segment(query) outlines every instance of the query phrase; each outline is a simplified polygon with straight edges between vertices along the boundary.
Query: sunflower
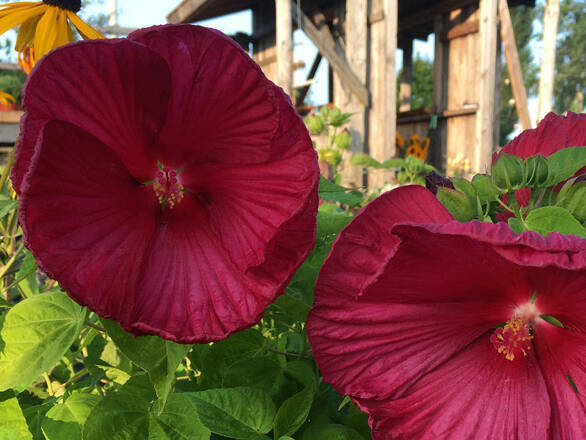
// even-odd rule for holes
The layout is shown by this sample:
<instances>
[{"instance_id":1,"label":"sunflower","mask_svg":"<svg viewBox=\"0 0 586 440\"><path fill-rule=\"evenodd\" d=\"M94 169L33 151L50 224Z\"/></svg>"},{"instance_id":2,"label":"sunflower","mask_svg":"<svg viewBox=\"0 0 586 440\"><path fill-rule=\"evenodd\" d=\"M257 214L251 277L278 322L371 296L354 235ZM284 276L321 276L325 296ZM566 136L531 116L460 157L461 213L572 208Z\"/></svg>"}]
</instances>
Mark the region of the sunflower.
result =
<instances>
[{"instance_id":1,"label":"sunflower","mask_svg":"<svg viewBox=\"0 0 586 440\"><path fill-rule=\"evenodd\" d=\"M7 105L16 103L16 99L11 94L4 92L0 90L0 104Z\"/></svg>"},{"instance_id":2,"label":"sunflower","mask_svg":"<svg viewBox=\"0 0 586 440\"><path fill-rule=\"evenodd\" d=\"M35 2L30 1L16 2L0 6L0 35L14 27L19 26L15 50L22 54L26 49L27 55L34 66L35 59L39 59L47 53L58 47L74 40L72 24L84 39L105 38L102 34L84 22L75 14L81 9L81 0L44 0ZM34 49L30 52L29 46Z\"/></svg>"}]
</instances>

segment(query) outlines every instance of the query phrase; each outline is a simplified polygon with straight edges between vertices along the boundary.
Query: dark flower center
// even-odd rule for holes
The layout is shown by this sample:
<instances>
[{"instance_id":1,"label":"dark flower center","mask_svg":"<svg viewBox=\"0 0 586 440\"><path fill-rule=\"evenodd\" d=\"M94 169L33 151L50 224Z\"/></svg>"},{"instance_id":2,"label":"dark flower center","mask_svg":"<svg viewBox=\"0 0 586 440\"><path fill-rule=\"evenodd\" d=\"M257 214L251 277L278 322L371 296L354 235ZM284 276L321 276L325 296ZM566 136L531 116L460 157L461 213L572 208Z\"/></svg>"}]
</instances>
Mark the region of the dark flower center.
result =
<instances>
[{"instance_id":1,"label":"dark flower center","mask_svg":"<svg viewBox=\"0 0 586 440\"><path fill-rule=\"evenodd\" d=\"M161 206L165 207L167 206L171 209L185 197L183 192L184 188L178 180L177 172L166 167L162 167L160 171L157 172L156 179L153 185L153 189Z\"/></svg>"},{"instance_id":2,"label":"dark flower center","mask_svg":"<svg viewBox=\"0 0 586 440\"><path fill-rule=\"evenodd\" d=\"M43 0L44 3L53 6L72 11L76 14L81 8L81 0Z\"/></svg>"}]
</instances>

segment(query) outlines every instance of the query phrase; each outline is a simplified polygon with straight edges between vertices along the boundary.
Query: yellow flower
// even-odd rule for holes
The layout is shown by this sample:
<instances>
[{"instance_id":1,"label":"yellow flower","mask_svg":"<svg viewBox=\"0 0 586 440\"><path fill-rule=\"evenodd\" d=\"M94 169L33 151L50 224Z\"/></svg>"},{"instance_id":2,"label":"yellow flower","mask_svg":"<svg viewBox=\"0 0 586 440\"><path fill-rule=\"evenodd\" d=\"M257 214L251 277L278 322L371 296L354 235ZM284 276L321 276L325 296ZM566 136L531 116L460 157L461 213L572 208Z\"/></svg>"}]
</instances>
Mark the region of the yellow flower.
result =
<instances>
[{"instance_id":1,"label":"yellow flower","mask_svg":"<svg viewBox=\"0 0 586 440\"><path fill-rule=\"evenodd\" d=\"M0 89L0 103L6 105L10 104L10 103L14 104L16 103L16 99L10 94L2 91Z\"/></svg>"},{"instance_id":2,"label":"yellow flower","mask_svg":"<svg viewBox=\"0 0 586 440\"><path fill-rule=\"evenodd\" d=\"M425 161L427 157L428 153L429 145L431 139L424 137L420 139L417 134L411 135L409 146L406 151L406 156L414 156L421 160Z\"/></svg>"},{"instance_id":3,"label":"yellow flower","mask_svg":"<svg viewBox=\"0 0 586 440\"><path fill-rule=\"evenodd\" d=\"M84 39L104 38L103 34L88 25L76 15L81 6L81 0L45 0L36 2L28 1L16 2L0 6L0 35L14 27L19 26L15 50L22 53L27 47L33 47L34 58L32 58L32 53L28 54L33 64L35 58L39 59L51 50L74 40L72 25L76 28Z\"/></svg>"}]
</instances>

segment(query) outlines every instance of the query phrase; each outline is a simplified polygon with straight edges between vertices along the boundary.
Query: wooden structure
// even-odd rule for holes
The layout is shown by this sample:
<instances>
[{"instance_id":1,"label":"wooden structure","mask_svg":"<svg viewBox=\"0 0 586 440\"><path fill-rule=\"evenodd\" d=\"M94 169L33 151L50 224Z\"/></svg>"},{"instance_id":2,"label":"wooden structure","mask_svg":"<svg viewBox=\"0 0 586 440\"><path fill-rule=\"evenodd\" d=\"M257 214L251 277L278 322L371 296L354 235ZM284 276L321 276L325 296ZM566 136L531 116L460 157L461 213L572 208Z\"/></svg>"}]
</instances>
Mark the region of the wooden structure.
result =
<instances>
[{"instance_id":1,"label":"wooden structure","mask_svg":"<svg viewBox=\"0 0 586 440\"><path fill-rule=\"evenodd\" d=\"M287 90L291 90L291 53L289 22L303 30L318 49L319 53L311 68L308 80L312 79L321 60L325 57L330 67L330 83L329 100L344 111L354 113L350 129L352 136L351 152L365 152L379 160L385 160L394 155L396 129L406 140L413 134L431 137L430 162L445 170L448 158L459 155L469 159L472 171L483 172L489 165L492 152L498 141L498 86L501 54L498 42L498 0L218 0L184 0L167 17L170 23L194 22L251 8L253 15L253 28L249 39L253 47L253 56L268 77ZM426 39L430 33L435 33L435 49L433 83L433 108L413 110L410 105L413 39ZM397 114L395 53L397 48L403 49L403 75L399 89L400 106ZM346 181L358 184L362 181L362 170L355 167L345 177ZM512 36L509 17L509 25L503 22L504 36L510 45ZM381 184L384 177L375 174L369 177L369 184ZM507 5L534 4L532 0L509 0ZM305 86L299 93L301 105L307 90ZM509 45L507 59L515 60Z\"/></svg>"}]
</instances>

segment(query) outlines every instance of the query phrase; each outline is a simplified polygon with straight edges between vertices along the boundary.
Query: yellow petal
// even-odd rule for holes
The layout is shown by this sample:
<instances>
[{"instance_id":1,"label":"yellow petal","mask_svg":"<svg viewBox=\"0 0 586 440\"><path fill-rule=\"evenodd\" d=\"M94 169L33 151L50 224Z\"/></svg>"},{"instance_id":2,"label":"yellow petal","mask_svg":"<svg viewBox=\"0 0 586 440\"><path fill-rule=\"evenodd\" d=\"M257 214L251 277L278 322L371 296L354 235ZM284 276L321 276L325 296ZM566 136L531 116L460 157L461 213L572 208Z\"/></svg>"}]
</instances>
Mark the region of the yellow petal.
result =
<instances>
[{"instance_id":1,"label":"yellow petal","mask_svg":"<svg viewBox=\"0 0 586 440\"><path fill-rule=\"evenodd\" d=\"M19 8L15 10L11 10L7 13L0 16L0 34L1 34L38 15L41 15L47 6L41 3L40 5L36 5L29 8Z\"/></svg>"},{"instance_id":2,"label":"yellow petal","mask_svg":"<svg viewBox=\"0 0 586 440\"><path fill-rule=\"evenodd\" d=\"M67 15L72 24L74 25L84 39L96 39L105 38L105 36L101 33L86 23L81 19L72 11L67 11Z\"/></svg>"},{"instance_id":3,"label":"yellow petal","mask_svg":"<svg viewBox=\"0 0 586 440\"><path fill-rule=\"evenodd\" d=\"M38 61L46 54L56 47L56 41L58 37L57 22L58 14L57 7L49 6L47 10L40 20L37 26L34 39L34 49L35 57Z\"/></svg>"},{"instance_id":4,"label":"yellow petal","mask_svg":"<svg viewBox=\"0 0 586 440\"><path fill-rule=\"evenodd\" d=\"M54 44L53 49L66 44L73 41L73 34L71 29L67 20L67 15L64 9L59 9L57 12L56 23L56 27L57 37Z\"/></svg>"},{"instance_id":5,"label":"yellow petal","mask_svg":"<svg viewBox=\"0 0 586 440\"><path fill-rule=\"evenodd\" d=\"M33 44L36 27L41 17L41 15L37 15L29 19L19 26L16 43L15 44L15 50L19 52L25 49L25 47L34 45Z\"/></svg>"}]
</instances>

